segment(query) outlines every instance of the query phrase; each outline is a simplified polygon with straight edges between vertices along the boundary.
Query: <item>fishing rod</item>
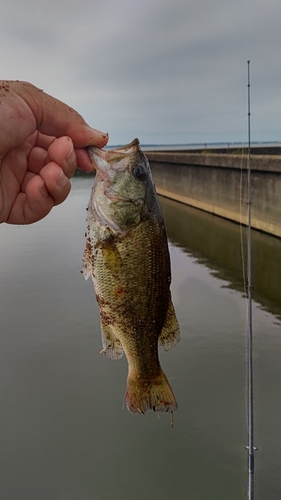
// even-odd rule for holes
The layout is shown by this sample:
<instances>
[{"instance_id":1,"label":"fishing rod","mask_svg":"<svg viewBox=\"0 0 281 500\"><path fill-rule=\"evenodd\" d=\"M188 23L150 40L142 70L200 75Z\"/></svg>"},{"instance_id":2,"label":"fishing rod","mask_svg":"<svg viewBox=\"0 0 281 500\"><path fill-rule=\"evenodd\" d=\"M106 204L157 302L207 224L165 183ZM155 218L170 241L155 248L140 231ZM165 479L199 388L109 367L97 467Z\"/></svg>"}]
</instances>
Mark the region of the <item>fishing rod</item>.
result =
<instances>
[{"instance_id":1,"label":"fishing rod","mask_svg":"<svg viewBox=\"0 0 281 500\"><path fill-rule=\"evenodd\" d=\"M248 500L254 500L254 473L255 469L254 458L254 453L256 449L254 446L254 422L253 393L254 389L253 376L253 343L252 320L252 253L251 230L252 205L251 196L251 167L250 163L251 159L251 136L250 119L251 115L250 98L250 60L247 61L248 67L248 146L247 169L247 201L248 207L247 252L247 278L248 282L247 286L248 296L248 320L247 343L247 364L248 386L248 446L246 447L248 451Z\"/></svg>"}]
</instances>

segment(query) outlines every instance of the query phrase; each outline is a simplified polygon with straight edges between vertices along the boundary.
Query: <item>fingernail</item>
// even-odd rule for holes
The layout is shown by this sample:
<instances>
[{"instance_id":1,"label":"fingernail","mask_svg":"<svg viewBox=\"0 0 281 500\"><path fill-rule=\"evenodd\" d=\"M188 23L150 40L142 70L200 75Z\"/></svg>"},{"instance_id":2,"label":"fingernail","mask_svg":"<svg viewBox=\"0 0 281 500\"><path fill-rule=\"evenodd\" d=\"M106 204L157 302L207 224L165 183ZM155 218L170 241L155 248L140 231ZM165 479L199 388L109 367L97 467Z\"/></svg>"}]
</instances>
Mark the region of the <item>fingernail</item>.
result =
<instances>
[{"instance_id":1,"label":"fingernail","mask_svg":"<svg viewBox=\"0 0 281 500\"><path fill-rule=\"evenodd\" d=\"M69 180L65 175L62 169L61 169L60 173L56 180L57 185L60 187L64 187L68 184Z\"/></svg>"},{"instance_id":2,"label":"fingernail","mask_svg":"<svg viewBox=\"0 0 281 500\"><path fill-rule=\"evenodd\" d=\"M49 196L49 193L45 185L45 184L43 180L40 186L39 185L39 190L42 195L42 196L47 197Z\"/></svg>"},{"instance_id":3,"label":"fingernail","mask_svg":"<svg viewBox=\"0 0 281 500\"><path fill-rule=\"evenodd\" d=\"M68 165L72 167L75 166L75 167L77 166L77 162L76 155L74 149L73 144L71 144L71 148L69 152L65 158L66 161Z\"/></svg>"}]
</instances>

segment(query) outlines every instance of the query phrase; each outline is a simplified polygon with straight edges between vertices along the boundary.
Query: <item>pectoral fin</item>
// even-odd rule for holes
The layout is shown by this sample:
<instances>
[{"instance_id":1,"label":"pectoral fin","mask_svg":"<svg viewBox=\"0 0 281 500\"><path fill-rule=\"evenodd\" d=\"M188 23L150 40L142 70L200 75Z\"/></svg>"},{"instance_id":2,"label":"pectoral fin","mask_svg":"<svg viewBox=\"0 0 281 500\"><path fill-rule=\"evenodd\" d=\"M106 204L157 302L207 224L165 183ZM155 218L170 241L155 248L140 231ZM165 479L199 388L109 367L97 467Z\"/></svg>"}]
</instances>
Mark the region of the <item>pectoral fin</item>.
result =
<instances>
[{"instance_id":1,"label":"pectoral fin","mask_svg":"<svg viewBox=\"0 0 281 500\"><path fill-rule=\"evenodd\" d=\"M104 352L108 357L115 360L116 359L120 359L123 355L123 348L121 343L119 340L112 331L110 325L103 325L101 319L101 330L102 342L103 348L101 352L102 353Z\"/></svg>"},{"instance_id":2,"label":"pectoral fin","mask_svg":"<svg viewBox=\"0 0 281 500\"><path fill-rule=\"evenodd\" d=\"M178 322L175 313L174 307L170 297L170 300L167 312L166 319L159 338L159 343L162 348L167 351L173 347L179 342L180 338L180 334Z\"/></svg>"},{"instance_id":3,"label":"pectoral fin","mask_svg":"<svg viewBox=\"0 0 281 500\"><path fill-rule=\"evenodd\" d=\"M121 269L123 265L122 259L120 255L119 251L115 243L105 243L103 244L102 245L102 250L103 260L105 265L110 271L113 275L113 276L117 276Z\"/></svg>"}]
</instances>

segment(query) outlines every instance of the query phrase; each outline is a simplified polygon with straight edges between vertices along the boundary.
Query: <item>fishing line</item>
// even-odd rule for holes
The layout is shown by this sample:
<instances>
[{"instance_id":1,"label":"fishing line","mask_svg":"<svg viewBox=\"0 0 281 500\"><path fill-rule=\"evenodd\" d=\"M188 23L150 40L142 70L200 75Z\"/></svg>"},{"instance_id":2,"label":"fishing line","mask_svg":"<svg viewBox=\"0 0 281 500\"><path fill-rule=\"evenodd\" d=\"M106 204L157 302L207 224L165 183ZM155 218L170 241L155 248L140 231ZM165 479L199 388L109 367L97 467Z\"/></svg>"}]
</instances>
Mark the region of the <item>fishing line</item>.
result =
<instances>
[{"instance_id":1,"label":"fishing line","mask_svg":"<svg viewBox=\"0 0 281 500\"><path fill-rule=\"evenodd\" d=\"M248 69L248 137L247 174L247 219L246 224L247 246L247 280L246 277L246 271L244 247L242 206L243 190L243 181L244 175L243 166L244 152L242 147L241 155L240 178L240 242L244 295L247 300L246 308L245 329L246 359L247 378L246 383L246 413L248 440L248 444L246 448L248 451L248 491L247 496L248 500L254 500L254 453L256 449L254 446L254 414L253 397L254 393L253 372L253 344L252 321L252 250L251 231L252 233L251 220L252 203L251 196L251 137L250 118L251 114L250 99L250 61L247 61Z\"/></svg>"},{"instance_id":2,"label":"fishing line","mask_svg":"<svg viewBox=\"0 0 281 500\"><path fill-rule=\"evenodd\" d=\"M243 228L242 213L242 204L243 182L243 171L244 149L242 144L241 153L240 174L240 183L239 190L240 194L239 201L239 213L240 241L241 260L242 266L242 272L243 286L244 296L247 297L246 282L246 270L244 248L244 237L243 232L244 226Z\"/></svg>"},{"instance_id":3,"label":"fishing line","mask_svg":"<svg viewBox=\"0 0 281 500\"><path fill-rule=\"evenodd\" d=\"M246 266L247 268L246 257L244 249L246 246L245 239L246 235L245 226L245 221L246 215L243 214L243 202L244 204L243 195L244 173L243 167L244 157L244 148L242 144L241 153L240 171L239 202L239 220L240 244L241 262L242 270L243 292L243 296L246 300L248 298L247 289ZM247 367L247 347L248 315L248 307L247 302L244 302L245 306L245 320L244 327L245 351L245 362ZM245 417L247 423L248 421L248 385L246 380L245 382Z\"/></svg>"},{"instance_id":4,"label":"fishing line","mask_svg":"<svg viewBox=\"0 0 281 500\"><path fill-rule=\"evenodd\" d=\"M251 114L250 101L250 61L247 61L248 67L248 147L247 170L247 195L248 213L247 236L247 272L248 310L248 321L247 344L247 374L248 396L248 446L246 447L248 451L248 500L254 500L254 453L256 449L254 446L254 418L253 395L254 388L253 377L253 344L252 321L252 253L251 230L251 214L252 210L251 191L251 167L250 163L251 159L251 135L250 118Z\"/></svg>"}]
</instances>

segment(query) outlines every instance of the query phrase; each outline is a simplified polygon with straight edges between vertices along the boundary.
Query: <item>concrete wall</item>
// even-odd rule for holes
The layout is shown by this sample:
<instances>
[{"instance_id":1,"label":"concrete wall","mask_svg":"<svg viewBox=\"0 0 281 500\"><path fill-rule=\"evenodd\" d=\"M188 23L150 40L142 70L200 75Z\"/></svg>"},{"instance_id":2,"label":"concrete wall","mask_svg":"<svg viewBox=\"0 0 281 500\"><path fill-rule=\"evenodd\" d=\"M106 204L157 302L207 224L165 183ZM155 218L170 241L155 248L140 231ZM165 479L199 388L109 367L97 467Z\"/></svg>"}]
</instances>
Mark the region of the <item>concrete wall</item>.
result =
<instances>
[{"instance_id":1,"label":"concrete wall","mask_svg":"<svg viewBox=\"0 0 281 500\"><path fill-rule=\"evenodd\" d=\"M189 205L237 222L247 223L247 156L228 154L171 152L146 152L151 168L157 192L162 195ZM259 230L281 237L281 160L280 156L251 155L251 176L252 188L251 192L252 208L252 226Z\"/></svg>"}]
</instances>

